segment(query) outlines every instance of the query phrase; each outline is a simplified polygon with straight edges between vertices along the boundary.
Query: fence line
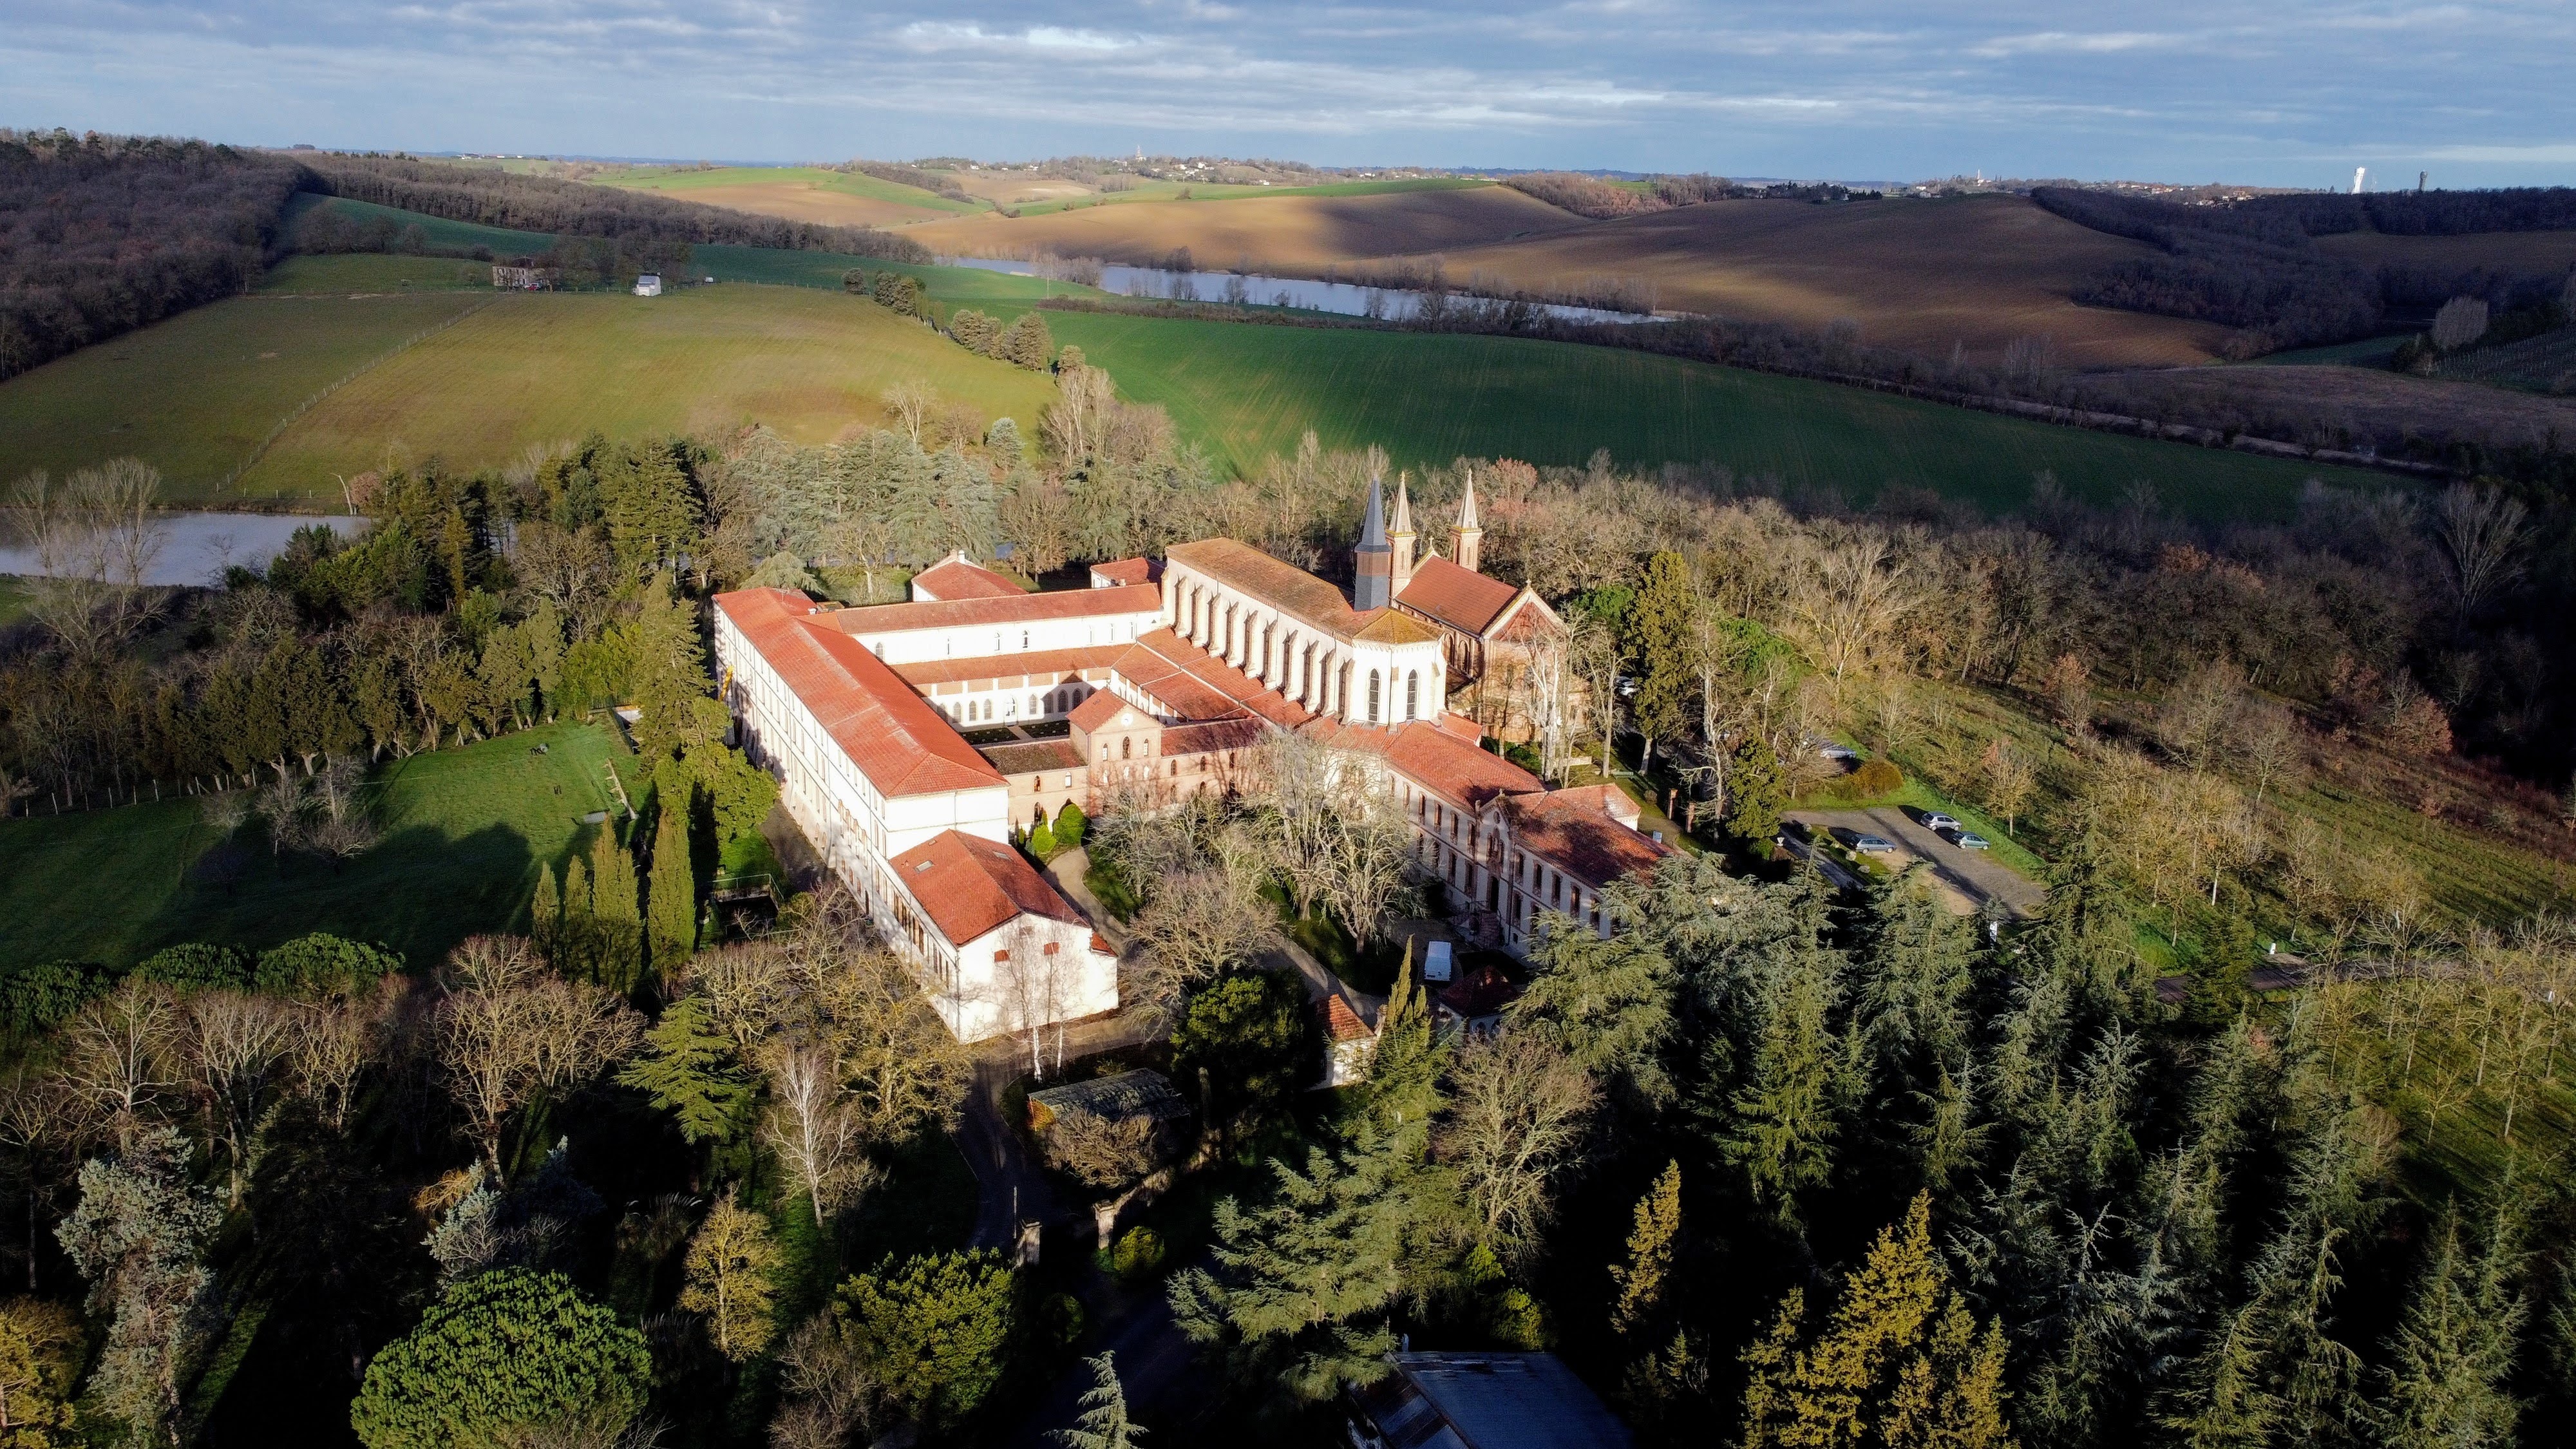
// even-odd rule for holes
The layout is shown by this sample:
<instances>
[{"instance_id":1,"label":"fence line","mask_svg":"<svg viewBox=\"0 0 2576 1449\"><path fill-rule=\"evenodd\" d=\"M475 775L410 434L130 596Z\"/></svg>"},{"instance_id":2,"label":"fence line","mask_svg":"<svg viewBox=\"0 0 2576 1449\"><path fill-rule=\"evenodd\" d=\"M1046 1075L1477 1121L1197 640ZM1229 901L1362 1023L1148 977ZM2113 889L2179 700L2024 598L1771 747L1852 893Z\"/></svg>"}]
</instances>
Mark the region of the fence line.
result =
<instances>
[{"instance_id":1,"label":"fence line","mask_svg":"<svg viewBox=\"0 0 2576 1449\"><path fill-rule=\"evenodd\" d=\"M227 476L218 490L228 490L260 461L277 440L301 417L338 390L431 337L452 327L491 304L492 299L487 297L408 337L381 354L361 364L307 397L276 423Z\"/></svg>"}]
</instances>

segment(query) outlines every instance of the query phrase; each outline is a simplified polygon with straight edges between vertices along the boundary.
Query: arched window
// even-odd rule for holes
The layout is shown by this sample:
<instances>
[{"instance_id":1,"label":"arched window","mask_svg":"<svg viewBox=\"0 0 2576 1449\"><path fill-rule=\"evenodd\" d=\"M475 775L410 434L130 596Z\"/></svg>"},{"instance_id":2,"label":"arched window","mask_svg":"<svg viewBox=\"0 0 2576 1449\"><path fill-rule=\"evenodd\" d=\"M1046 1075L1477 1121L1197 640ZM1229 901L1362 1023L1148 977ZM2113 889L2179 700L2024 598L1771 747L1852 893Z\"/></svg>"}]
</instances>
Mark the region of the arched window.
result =
<instances>
[{"instance_id":1,"label":"arched window","mask_svg":"<svg viewBox=\"0 0 2576 1449\"><path fill-rule=\"evenodd\" d=\"M1419 672L1408 672L1407 679L1405 709L1405 720L1412 721L1418 717L1418 706L1420 683Z\"/></svg>"},{"instance_id":2,"label":"arched window","mask_svg":"<svg viewBox=\"0 0 2576 1449\"><path fill-rule=\"evenodd\" d=\"M1133 754L1133 737L1122 737L1120 744L1120 756L1122 760L1132 758Z\"/></svg>"},{"instance_id":3,"label":"arched window","mask_svg":"<svg viewBox=\"0 0 2576 1449\"><path fill-rule=\"evenodd\" d=\"M1367 711L1368 722L1374 724L1381 720L1381 679L1379 671L1372 669L1368 676Z\"/></svg>"}]
</instances>

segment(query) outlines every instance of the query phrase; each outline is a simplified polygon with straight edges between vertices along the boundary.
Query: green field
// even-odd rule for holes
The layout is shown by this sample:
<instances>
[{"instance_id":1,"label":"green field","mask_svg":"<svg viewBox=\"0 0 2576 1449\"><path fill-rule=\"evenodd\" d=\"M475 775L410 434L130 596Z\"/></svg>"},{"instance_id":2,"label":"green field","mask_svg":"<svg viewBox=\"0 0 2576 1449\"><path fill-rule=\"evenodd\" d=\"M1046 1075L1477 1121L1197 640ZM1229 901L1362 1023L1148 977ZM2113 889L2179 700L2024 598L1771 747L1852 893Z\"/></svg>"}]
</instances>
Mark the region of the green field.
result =
<instances>
[{"instance_id":1,"label":"green field","mask_svg":"<svg viewBox=\"0 0 2576 1449\"><path fill-rule=\"evenodd\" d=\"M441 292L367 297L259 296L227 299L46 364L0 384L0 481L39 467L60 474L119 456L139 456L164 471L166 498L189 503L239 503L246 495L226 482L272 428L315 394L426 330L489 301L488 286L483 293ZM337 486L325 477L310 498L337 497Z\"/></svg>"},{"instance_id":2,"label":"green field","mask_svg":"<svg viewBox=\"0 0 2576 1449\"><path fill-rule=\"evenodd\" d=\"M1191 202L1289 196L1354 196L1417 191L1467 190L1493 185L1488 179L1465 177L1430 177L1374 181L1359 181L1292 187L1163 181L1143 181L1130 190L1062 200L1030 203L1015 209L1020 216L1032 216L1099 205L1182 201L1181 192L1188 191Z\"/></svg>"},{"instance_id":3,"label":"green field","mask_svg":"<svg viewBox=\"0 0 2576 1449\"><path fill-rule=\"evenodd\" d=\"M603 728L558 725L393 762L375 776L382 843L342 867L308 857L272 858L256 827L246 828L233 847L242 851L240 875L230 886L190 876L216 841L194 801L175 800L72 815L0 821L0 968L72 957L124 965L172 943L207 939L261 948L314 930L384 942L418 963L437 959L467 934L518 927L540 862L560 862L589 841L582 814L611 807L604 769L625 751Z\"/></svg>"},{"instance_id":4,"label":"green field","mask_svg":"<svg viewBox=\"0 0 2576 1449\"><path fill-rule=\"evenodd\" d=\"M983 204L862 174L841 172L819 167L720 167L710 170L662 170L646 168L590 178L591 183L619 188L677 194L684 200L691 191L784 183L811 186L858 198L955 213L971 213L988 209Z\"/></svg>"},{"instance_id":5,"label":"green field","mask_svg":"<svg viewBox=\"0 0 2576 1449\"><path fill-rule=\"evenodd\" d=\"M289 201L288 214L290 226L315 210L327 208L359 222L379 216L391 219L398 227L419 226L428 245L445 248L489 247L497 257L542 252L552 246L556 238L550 234L506 229L436 217L346 198L327 197L301 192Z\"/></svg>"},{"instance_id":6,"label":"green field","mask_svg":"<svg viewBox=\"0 0 2576 1449\"><path fill-rule=\"evenodd\" d=\"M292 255L264 273L255 291L269 295L337 295L409 291L492 290L492 265L471 259L397 254Z\"/></svg>"}]
</instances>

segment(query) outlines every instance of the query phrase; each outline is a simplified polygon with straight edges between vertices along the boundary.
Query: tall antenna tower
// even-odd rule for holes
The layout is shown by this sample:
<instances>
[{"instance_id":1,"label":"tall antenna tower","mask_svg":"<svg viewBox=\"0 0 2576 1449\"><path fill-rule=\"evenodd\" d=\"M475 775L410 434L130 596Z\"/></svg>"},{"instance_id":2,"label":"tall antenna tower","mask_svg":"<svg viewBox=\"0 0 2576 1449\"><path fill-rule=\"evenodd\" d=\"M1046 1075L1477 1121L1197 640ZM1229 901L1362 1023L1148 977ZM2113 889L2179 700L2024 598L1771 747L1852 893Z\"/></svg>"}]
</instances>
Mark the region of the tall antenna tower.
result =
<instances>
[{"instance_id":1,"label":"tall antenna tower","mask_svg":"<svg viewBox=\"0 0 2576 1449\"><path fill-rule=\"evenodd\" d=\"M2357 166L2352 185L2351 194L2358 195L2363 193L2368 168Z\"/></svg>"}]
</instances>

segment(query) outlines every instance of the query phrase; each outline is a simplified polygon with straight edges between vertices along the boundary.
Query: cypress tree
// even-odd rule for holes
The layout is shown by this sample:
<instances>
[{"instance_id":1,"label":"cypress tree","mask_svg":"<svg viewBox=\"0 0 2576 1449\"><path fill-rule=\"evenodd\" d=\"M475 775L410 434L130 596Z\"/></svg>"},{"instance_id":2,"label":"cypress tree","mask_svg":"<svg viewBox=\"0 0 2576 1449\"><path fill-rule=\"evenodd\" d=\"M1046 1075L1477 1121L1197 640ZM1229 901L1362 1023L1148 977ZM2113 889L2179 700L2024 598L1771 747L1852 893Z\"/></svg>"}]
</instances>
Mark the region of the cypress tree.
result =
<instances>
[{"instance_id":1,"label":"cypress tree","mask_svg":"<svg viewBox=\"0 0 2576 1449\"><path fill-rule=\"evenodd\" d=\"M1438 1082L1450 1052L1434 1033L1425 996L1415 981L1409 940L1388 1003L1380 1016L1377 1046L1371 1068L1371 1111L1387 1131L1420 1130L1443 1105Z\"/></svg>"},{"instance_id":2,"label":"cypress tree","mask_svg":"<svg viewBox=\"0 0 2576 1449\"><path fill-rule=\"evenodd\" d=\"M542 864L540 876L531 905L531 937L538 951L553 960L557 955L563 909L552 864Z\"/></svg>"},{"instance_id":3,"label":"cypress tree","mask_svg":"<svg viewBox=\"0 0 2576 1449\"><path fill-rule=\"evenodd\" d=\"M1639 684L1629 704L1632 721L1646 741L1648 759L1641 761L1641 770L1650 765L1653 743L1679 733L1685 718L1684 708L1692 683L1692 623L1698 601L1690 567L1684 556L1670 551L1654 554L1647 563L1644 583L1626 617L1624 644Z\"/></svg>"},{"instance_id":4,"label":"cypress tree","mask_svg":"<svg viewBox=\"0 0 2576 1449\"><path fill-rule=\"evenodd\" d=\"M594 909L594 895L588 863L578 855L567 863L562 901L552 962L558 972L569 977L588 978L595 971L599 932Z\"/></svg>"},{"instance_id":5,"label":"cypress tree","mask_svg":"<svg viewBox=\"0 0 2576 1449\"><path fill-rule=\"evenodd\" d=\"M691 786L676 765L668 765L656 775L657 824L649 877L650 942L652 959L656 969L666 972L694 951L699 911L695 875L691 858L689 825Z\"/></svg>"},{"instance_id":6,"label":"cypress tree","mask_svg":"<svg viewBox=\"0 0 2576 1449\"><path fill-rule=\"evenodd\" d=\"M613 830L603 829L594 842L591 854L593 916L596 934L591 966L593 979L611 990L623 993L632 990L640 967L643 936L637 871L633 855L616 840Z\"/></svg>"},{"instance_id":7,"label":"cypress tree","mask_svg":"<svg viewBox=\"0 0 2576 1449\"><path fill-rule=\"evenodd\" d=\"M1634 1209L1634 1224L1628 1242L1628 1263L1610 1269L1620 1293L1611 1314L1611 1328L1624 1336L1632 1336L1660 1307L1681 1223L1680 1171L1677 1159L1669 1163Z\"/></svg>"}]
</instances>

